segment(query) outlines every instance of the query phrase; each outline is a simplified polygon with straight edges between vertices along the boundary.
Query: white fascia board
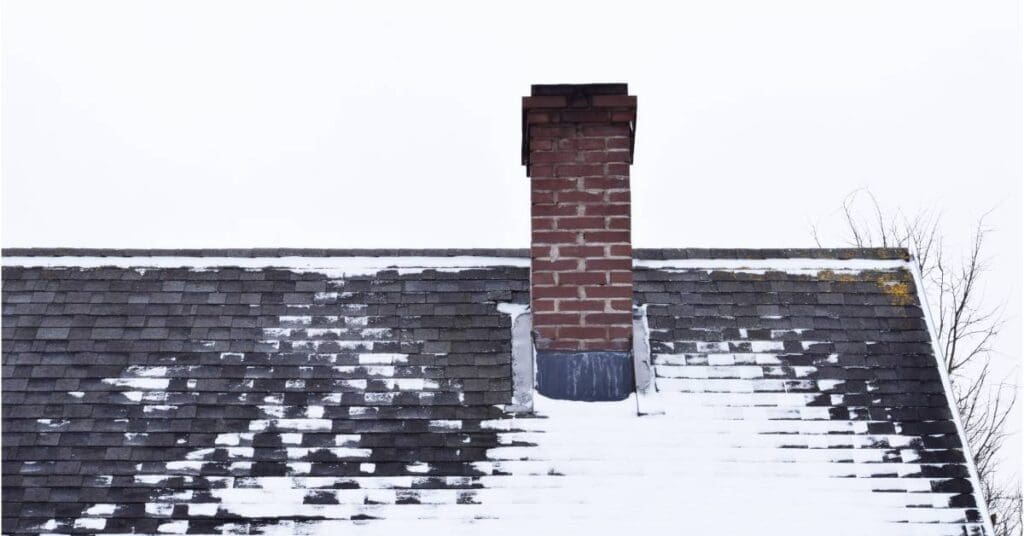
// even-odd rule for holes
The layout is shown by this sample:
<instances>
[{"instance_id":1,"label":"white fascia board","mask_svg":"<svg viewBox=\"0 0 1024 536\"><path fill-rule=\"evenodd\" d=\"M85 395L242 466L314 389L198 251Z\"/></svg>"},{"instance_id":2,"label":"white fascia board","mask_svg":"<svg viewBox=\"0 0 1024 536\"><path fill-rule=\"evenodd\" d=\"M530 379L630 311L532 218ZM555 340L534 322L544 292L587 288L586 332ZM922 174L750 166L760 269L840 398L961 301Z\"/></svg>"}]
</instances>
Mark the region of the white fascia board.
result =
<instances>
[{"instance_id":1,"label":"white fascia board","mask_svg":"<svg viewBox=\"0 0 1024 536\"><path fill-rule=\"evenodd\" d=\"M930 336L935 362L938 368L945 393L948 407L952 415L963 450L965 461L969 471L970 478L985 530L987 535L995 535L988 506L983 497L980 478L976 466L973 453L966 434L959 411L955 403L951 380L945 365L943 356L940 351L939 339L923 282L923 277L916 262L909 262L910 268L922 308L925 321Z\"/></svg>"}]
</instances>

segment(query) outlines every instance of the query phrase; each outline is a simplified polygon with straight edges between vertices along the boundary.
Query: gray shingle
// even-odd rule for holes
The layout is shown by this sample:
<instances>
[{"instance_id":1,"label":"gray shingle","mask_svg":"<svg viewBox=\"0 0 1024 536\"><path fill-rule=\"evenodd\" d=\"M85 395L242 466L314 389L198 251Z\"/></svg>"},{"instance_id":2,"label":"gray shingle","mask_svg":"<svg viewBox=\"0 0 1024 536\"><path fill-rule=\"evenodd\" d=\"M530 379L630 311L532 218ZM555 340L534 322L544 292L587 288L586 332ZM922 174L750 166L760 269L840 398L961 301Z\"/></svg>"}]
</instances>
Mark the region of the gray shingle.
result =
<instances>
[{"instance_id":1,"label":"gray shingle","mask_svg":"<svg viewBox=\"0 0 1024 536\"><path fill-rule=\"evenodd\" d=\"M51 519L54 532L68 532L89 507L105 503L118 505L106 518L105 532L156 532L168 520L187 521L189 530L211 532L228 522L247 530L273 523L191 515L186 505L171 506L168 518L158 518L144 508L191 488L197 501L221 477L233 475L236 487L256 484L256 477L295 474L368 477L362 464L373 463L373 475L472 476L502 439L481 421L504 417L498 407L511 397L510 318L496 309L496 301L528 302L528 271L514 267L398 274L395 270L346 279L276 269L191 271L187 269L45 269L4 266L3 469L4 533L32 532ZM876 271L838 282L827 275L638 269L635 302L647 305L654 357L685 355L690 371L712 366L708 360L756 353L756 345L779 345L752 388L808 396L807 408L822 408L831 421L864 423L862 435L907 436L913 443L890 456L895 462L922 466L905 478L930 478L935 492L958 494L949 504L973 520L979 515L967 469L917 300L895 302L878 283ZM638 258L906 258L900 250L637 250ZM239 256L292 255L294 250L231 251ZM190 475L174 475L170 463L200 462ZM316 489L306 504L331 504L331 493ZM145 485L132 478L139 473L169 477L158 484ZM48 252L4 250L5 255L40 255ZM438 250L417 255L466 254L455 250ZM329 250L304 251L303 255L332 254ZM121 256L131 252L77 252ZM519 250L501 255L526 256Z\"/></svg>"}]
</instances>

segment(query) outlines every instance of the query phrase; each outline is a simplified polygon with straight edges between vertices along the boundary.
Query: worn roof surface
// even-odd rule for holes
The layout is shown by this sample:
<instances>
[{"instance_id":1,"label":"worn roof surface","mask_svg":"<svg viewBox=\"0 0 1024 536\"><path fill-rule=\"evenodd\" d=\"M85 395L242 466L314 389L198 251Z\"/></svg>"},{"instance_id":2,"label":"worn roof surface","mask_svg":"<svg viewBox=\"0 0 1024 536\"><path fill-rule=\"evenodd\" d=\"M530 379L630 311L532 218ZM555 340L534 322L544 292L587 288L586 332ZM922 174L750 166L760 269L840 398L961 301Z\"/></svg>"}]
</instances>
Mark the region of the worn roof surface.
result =
<instances>
[{"instance_id":1,"label":"worn roof surface","mask_svg":"<svg viewBox=\"0 0 1024 536\"><path fill-rule=\"evenodd\" d=\"M646 311L657 393L617 403L575 403L537 399L535 416L515 417L503 411L511 396L511 321L504 304L528 304L528 268L520 251L416 250L367 262L367 251L143 251L5 250L3 277L3 533L389 533L412 526L424 533L515 532L571 527L590 530L713 531L719 534L984 534L983 515L906 256L898 250L645 250L637 253L634 302Z\"/></svg>"}]
</instances>

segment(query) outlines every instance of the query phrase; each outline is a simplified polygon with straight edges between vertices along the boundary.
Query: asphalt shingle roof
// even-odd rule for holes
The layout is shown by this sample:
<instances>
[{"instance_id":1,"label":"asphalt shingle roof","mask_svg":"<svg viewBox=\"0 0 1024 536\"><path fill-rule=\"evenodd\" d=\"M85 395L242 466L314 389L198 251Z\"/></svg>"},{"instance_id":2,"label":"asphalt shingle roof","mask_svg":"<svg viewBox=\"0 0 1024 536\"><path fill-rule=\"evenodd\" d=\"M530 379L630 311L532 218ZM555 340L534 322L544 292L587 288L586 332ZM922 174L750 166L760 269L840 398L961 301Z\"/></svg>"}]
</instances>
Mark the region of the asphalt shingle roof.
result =
<instances>
[{"instance_id":1,"label":"asphalt shingle roof","mask_svg":"<svg viewBox=\"0 0 1024 536\"><path fill-rule=\"evenodd\" d=\"M521 526L558 519L583 525L602 511L601 526L706 529L725 534L770 532L856 534L984 534L983 515L911 273L900 250L638 250L634 302L646 310L657 392L621 403L565 403L538 399L535 417L515 417L502 410L511 400L511 319L497 304L528 304L528 274L522 250L401 250L388 257L505 257L478 267L380 269L363 272L267 267L152 266L145 257L235 257L239 259L384 255L384 251L317 250L199 251L4 250L3 279L3 533L330 533L347 529L385 533L414 520L421 528L458 519L465 531L518 532ZM108 267L82 267L85 257L104 257ZM802 268L778 259L820 259Z\"/></svg>"}]
</instances>

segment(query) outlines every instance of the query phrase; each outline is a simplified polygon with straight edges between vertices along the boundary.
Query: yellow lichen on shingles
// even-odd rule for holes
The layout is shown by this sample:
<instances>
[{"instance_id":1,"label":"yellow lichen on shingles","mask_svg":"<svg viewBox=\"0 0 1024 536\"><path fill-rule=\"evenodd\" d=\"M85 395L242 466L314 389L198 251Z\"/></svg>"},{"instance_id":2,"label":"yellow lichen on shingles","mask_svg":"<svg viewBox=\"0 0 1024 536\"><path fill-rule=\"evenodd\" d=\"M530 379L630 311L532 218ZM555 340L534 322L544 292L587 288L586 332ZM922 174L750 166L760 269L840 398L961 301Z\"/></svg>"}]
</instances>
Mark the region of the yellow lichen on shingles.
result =
<instances>
[{"instance_id":1,"label":"yellow lichen on shingles","mask_svg":"<svg viewBox=\"0 0 1024 536\"><path fill-rule=\"evenodd\" d=\"M850 272L835 272L834 270L828 269L826 270L820 270L817 274L817 279L824 281L855 282L860 281L857 274Z\"/></svg>"},{"instance_id":2,"label":"yellow lichen on shingles","mask_svg":"<svg viewBox=\"0 0 1024 536\"><path fill-rule=\"evenodd\" d=\"M911 286L911 281L908 274L904 269L896 273L883 273L878 276L876 282L884 293L888 295L893 305L898 306L912 305L915 300L914 292Z\"/></svg>"},{"instance_id":3,"label":"yellow lichen on shingles","mask_svg":"<svg viewBox=\"0 0 1024 536\"><path fill-rule=\"evenodd\" d=\"M892 305L897 306L912 305L916 302L910 273L902 269L897 271L876 271L872 270L860 271L846 271L822 270L817 273L817 280L824 281L846 283L873 282L878 285L881 291L889 297Z\"/></svg>"}]
</instances>

